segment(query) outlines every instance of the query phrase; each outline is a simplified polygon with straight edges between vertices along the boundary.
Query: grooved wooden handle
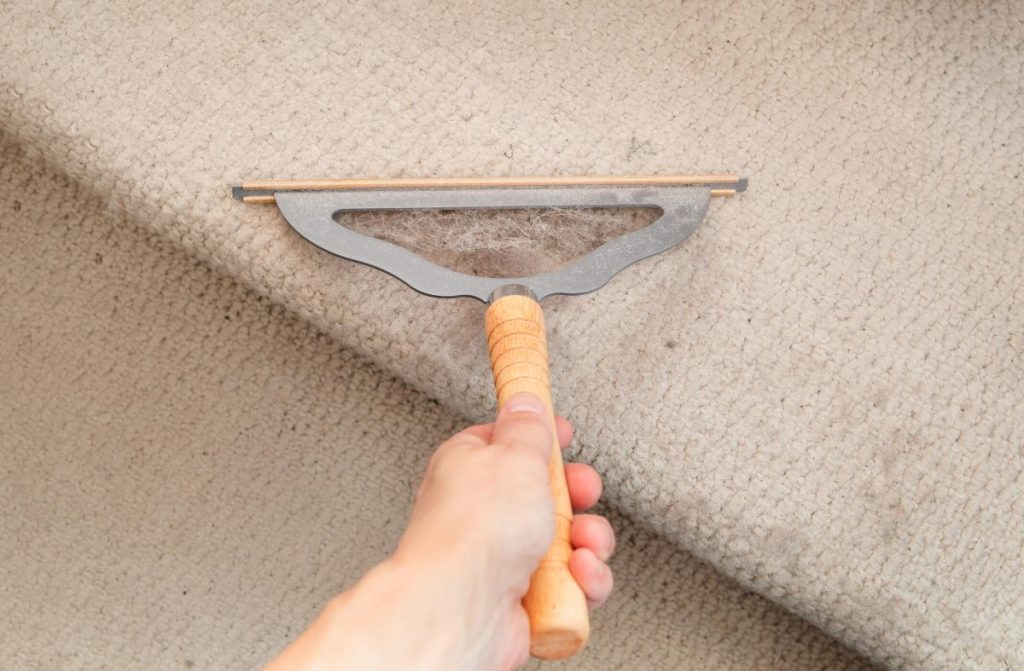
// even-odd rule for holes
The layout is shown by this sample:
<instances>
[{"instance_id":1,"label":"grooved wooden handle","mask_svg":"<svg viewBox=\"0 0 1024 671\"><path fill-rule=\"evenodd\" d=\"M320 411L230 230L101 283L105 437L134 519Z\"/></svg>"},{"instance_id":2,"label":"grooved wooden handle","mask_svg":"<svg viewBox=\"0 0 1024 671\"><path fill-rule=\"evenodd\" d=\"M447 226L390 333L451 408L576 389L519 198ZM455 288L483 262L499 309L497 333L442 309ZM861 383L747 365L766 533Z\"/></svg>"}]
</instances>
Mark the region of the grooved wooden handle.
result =
<instances>
[{"instance_id":1,"label":"grooved wooden handle","mask_svg":"<svg viewBox=\"0 0 1024 671\"><path fill-rule=\"evenodd\" d=\"M583 647L589 635L589 618L585 596L569 570L568 561L572 551L570 540L572 510L565 478L563 462L555 433L549 377L545 329L542 308L538 302L527 296L509 295L496 299L486 311L485 325L499 409L516 392L529 392L541 398L547 406L554 439L549 467L549 477L556 516L556 532L555 539L533 574L528 593L522 601L530 620L532 655L542 659L561 659L571 656Z\"/></svg>"}]
</instances>

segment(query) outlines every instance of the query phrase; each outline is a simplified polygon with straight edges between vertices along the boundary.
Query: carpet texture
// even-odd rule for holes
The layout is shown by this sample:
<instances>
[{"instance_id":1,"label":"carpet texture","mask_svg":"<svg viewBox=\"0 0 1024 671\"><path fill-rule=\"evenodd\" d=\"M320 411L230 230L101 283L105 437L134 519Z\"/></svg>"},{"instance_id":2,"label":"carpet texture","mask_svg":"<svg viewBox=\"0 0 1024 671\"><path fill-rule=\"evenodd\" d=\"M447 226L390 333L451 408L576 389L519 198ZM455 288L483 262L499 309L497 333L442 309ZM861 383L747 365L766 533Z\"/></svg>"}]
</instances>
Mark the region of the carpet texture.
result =
<instances>
[{"instance_id":1,"label":"carpet texture","mask_svg":"<svg viewBox=\"0 0 1024 671\"><path fill-rule=\"evenodd\" d=\"M252 669L269 658L303 627L327 599L389 553L405 523L416 484L433 447L465 424L419 393L350 353L305 323L130 222L111 216L101 196L59 178L9 143L0 144L0 320L0 507L0 655L5 669ZM543 666L555 669L779 669L868 671L872 666L804 621L729 581L705 564L610 509L619 537L617 593L594 619L592 645L570 663Z\"/></svg>"},{"instance_id":2,"label":"carpet texture","mask_svg":"<svg viewBox=\"0 0 1024 671\"><path fill-rule=\"evenodd\" d=\"M670 540L893 668L1024 669L1024 449L1024 188L1024 115L1022 111L1024 8L1020 3L756 4L735 2L562 5L476 2L470 10L427 3L256 3L134 4L129 12L104 3L6 4L0 17L0 120L28 149L109 198L112 207L277 302L463 416L485 418L492 406L478 305L419 298L392 279L314 251L291 234L272 208L242 207L228 198L227 185L249 177L393 176L737 171L752 177L748 194L713 206L704 224L683 247L629 270L596 295L548 303L556 405L580 424L578 450L607 477L608 499Z\"/></svg>"}]
</instances>

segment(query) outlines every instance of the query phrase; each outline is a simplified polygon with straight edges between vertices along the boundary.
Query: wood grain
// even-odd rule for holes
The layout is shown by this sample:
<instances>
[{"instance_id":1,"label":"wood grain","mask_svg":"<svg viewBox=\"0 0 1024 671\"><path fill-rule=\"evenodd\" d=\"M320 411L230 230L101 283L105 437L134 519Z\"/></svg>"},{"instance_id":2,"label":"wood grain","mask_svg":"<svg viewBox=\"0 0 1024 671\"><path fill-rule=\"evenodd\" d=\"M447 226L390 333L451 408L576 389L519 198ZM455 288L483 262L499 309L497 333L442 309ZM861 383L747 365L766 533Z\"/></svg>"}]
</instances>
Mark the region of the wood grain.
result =
<instances>
[{"instance_id":1,"label":"wood grain","mask_svg":"<svg viewBox=\"0 0 1024 671\"><path fill-rule=\"evenodd\" d=\"M542 659L562 659L573 655L584 646L589 635L589 618L585 596L569 570L568 563L572 550L570 539L572 508L566 483L563 463L555 432L549 376L545 328L542 308L538 302L527 296L511 295L499 298L487 309L485 325L499 409L513 395L520 392L530 392L544 400L554 442L549 465L549 476L556 517L556 532L554 541L532 576L529 590L522 602L530 618L531 638L531 654Z\"/></svg>"},{"instance_id":2,"label":"wood grain","mask_svg":"<svg viewBox=\"0 0 1024 671\"><path fill-rule=\"evenodd\" d=\"M520 176L437 178L393 178L389 179L367 178L283 180L277 179L245 181L240 187L245 191L328 190L426 188L542 187L551 186L657 186L684 185L720 185L739 184L739 176L732 174L678 175L591 176Z\"/></svg>"},{"instance_id":3,"label":"wood grain","mask_svg":"<svg viewBox=\"0 0 1024 671\"><path fill-rule=\"evenodd\" d=\"M261 195L242 195L241 202L248 204L275 204L276 200L274 194L263 194ZM735 196L737 190L733 189L710 189L710 197L730 197Z\"/></svg>"}]
</instances>

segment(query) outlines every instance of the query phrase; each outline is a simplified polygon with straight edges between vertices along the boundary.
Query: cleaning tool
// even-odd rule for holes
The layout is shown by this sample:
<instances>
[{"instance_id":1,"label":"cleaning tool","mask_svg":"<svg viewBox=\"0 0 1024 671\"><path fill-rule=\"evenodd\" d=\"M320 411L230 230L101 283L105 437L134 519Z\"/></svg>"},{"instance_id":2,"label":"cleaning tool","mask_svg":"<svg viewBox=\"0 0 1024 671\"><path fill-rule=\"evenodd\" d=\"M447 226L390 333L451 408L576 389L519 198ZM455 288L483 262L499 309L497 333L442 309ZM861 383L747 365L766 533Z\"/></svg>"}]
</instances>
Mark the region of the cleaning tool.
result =
<instances>
[{"instance_id":1,"label":"cleaning tool","mask_svg":"<svg viewBox=\"0 0 1024 671\"><path fill-rule=\"evenodd\" d=\"M246 182L232 190L235 198L246 203L275 204L292 228L309 242L334 255L380 269L422 293L440 298L470 297L486 303L485 329L499 408L516 392L529 392L544 400L555 436L543 311L539 302L548 296L585 294L600 288L624 268L642 259L665 251L684 241L703 219L711 197L731 196L746 189L748 180L732 175L616 177L521 177L426 179L259 180ZM527 208L658 208L663 214L647 226L608 241L561 268L531 276L510 278L474 276L442 267L398 245L353 231L338 222L344 214L369 211L488 209L522 209ZM549 474L556 515L556 538L536 569L523 602L531 623L531 654L542 659L561 659L572 655L584 645L590 632L585 597L569 571L571 508L558 444L552 447Z\"/></svg>"}]
</instances>

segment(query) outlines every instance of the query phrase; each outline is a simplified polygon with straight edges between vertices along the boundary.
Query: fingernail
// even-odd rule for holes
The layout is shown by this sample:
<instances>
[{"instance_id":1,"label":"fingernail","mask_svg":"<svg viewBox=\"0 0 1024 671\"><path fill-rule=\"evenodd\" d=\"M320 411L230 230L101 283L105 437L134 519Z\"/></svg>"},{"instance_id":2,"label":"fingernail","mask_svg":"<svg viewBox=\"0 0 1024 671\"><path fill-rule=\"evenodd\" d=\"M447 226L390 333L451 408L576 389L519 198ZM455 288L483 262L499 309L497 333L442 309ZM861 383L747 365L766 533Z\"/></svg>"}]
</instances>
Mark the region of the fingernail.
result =
<instances>
[{"instance_id":1,"label":"fingernail","mask_svg":"<svg viewBox=\"0 0 1024 671\"><path fill-rule=\"evenodd\" d=\"M544 414L546 409L542 401L537 397L530 393L522 392L511 396L505 404L503 408L506 412L530 412L536 414Z\"/></svg>"}]
</instances>

